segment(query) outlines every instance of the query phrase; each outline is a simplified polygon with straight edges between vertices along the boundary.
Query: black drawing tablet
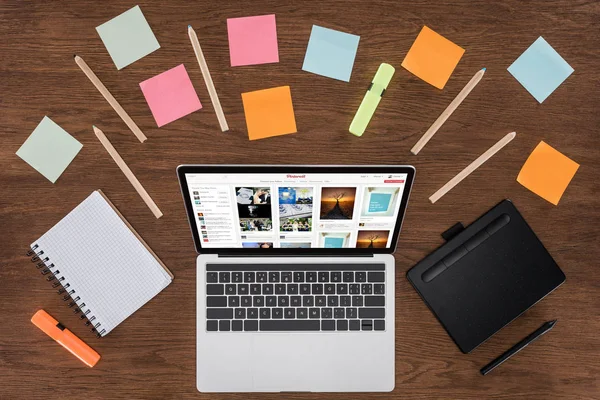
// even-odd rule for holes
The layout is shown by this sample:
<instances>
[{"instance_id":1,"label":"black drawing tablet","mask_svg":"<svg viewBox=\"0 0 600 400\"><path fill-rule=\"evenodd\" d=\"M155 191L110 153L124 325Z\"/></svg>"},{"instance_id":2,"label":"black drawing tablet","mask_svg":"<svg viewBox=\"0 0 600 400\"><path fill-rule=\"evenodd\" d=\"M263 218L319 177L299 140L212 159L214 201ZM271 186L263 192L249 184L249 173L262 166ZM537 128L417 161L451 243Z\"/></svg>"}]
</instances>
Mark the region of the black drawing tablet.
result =
<instances>
[{"instance_id":1,"label":"black drawing tablet","mask_svg":"<svg viewBox=\"0 0 600 400\"><path fill-rule=\"evenodd\" d=\"M463 353L469 353L499 330L535 304L565 281L566 277L510 200L504 200L465 229L453 227L453 237L444 236L448 241L407 272L408 279Z\"/></svg>"}]
</instances>

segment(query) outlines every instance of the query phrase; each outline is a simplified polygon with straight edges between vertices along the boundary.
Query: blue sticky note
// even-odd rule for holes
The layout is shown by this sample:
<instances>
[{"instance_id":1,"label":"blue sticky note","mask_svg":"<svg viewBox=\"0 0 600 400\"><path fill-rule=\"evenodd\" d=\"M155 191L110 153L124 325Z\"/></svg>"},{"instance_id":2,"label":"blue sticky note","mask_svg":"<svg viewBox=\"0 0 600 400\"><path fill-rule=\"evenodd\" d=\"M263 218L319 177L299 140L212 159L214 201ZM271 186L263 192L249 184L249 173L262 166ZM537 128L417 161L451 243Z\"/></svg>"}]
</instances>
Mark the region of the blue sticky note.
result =
<instances>
[{"instance_id":1,"label":"blue sticky note","mask_svg":"<svg viewBox=\"0 0 600 400\"><path fill-rule=\"evenodd\" d=\"M349 82L358 46L360 38L359 36L313 25L302 69L305 71L342 81Z\"/></svg>"},{"instance_id":2,"label":"blue sticky note","mask_svg":"<svg viewBox=\"0 0 600 400\"><path fill-rule=\"evenodd\" d=\"M82 148L82 144L74 138L57 124L48 117L46 115L25 142L15 154L20 157L53 183L57 182L56 181Z\"/></svg>"},{"instance_id":3,"label":"blue sticky note","mask_svg":"<svg viewBox=\"0 0 600 400\"><path fill-rule=\"evenodd\" d=\"M385 212L388 210L391 198L391 193L372 193L370 197L369 207L368 208L368 212Z\"/></svg>"},{"instance_id":4,"label":"blue sticky note","mask_svg":"<svg viewBox=\"0 0 600 400\"><path fill-rule=\"evenodd\" d=\"M160 48L159 44L141 10L139 6L135 6L122 14L99 26L96 29L115 64L119 70L129 65Z\"/></svg>"},{"instance_id":5,"label":"blue sticky note","mask_svg":"<svg viewBox=\"0 0 600 400\"><path fill-rule=\"evenodd\" d=\"M328 237L326 237L324 241L324 248L343 248L344 238Z\"/></svg>"},{"instance_id":6,"label":"blue sticky note","mask_svg":"<svg viewBox=\"0 0 600 400\"><path fill-rule=\"evenodd\" d=\"M544 38L540 36L508 69L508 70L530 93L540 104L573 73L574 69L548 44Z\"/></svg>"}]
</instances>

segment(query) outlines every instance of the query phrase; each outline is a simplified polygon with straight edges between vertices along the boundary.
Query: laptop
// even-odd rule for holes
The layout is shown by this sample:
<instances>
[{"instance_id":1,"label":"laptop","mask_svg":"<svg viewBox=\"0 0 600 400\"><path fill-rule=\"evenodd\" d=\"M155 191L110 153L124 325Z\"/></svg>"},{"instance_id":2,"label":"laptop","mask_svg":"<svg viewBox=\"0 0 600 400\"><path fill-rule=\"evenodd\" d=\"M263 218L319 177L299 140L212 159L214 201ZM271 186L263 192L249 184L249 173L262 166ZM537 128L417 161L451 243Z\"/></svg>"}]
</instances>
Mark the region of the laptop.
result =
<instances>
[{"instance_id":1,"label":"laptop","mask_svg":"<svg viewBox=\"0 0 600 400\"><path fill-rule=\"evenodd\" d=\"M353 392L392 391L395 385L394 365L395 361L395 268L393 255L401 228L415 172L412 166L181 165L176 169L197 253L197 387L200 392Z\"/></svg>"}]
</instances>

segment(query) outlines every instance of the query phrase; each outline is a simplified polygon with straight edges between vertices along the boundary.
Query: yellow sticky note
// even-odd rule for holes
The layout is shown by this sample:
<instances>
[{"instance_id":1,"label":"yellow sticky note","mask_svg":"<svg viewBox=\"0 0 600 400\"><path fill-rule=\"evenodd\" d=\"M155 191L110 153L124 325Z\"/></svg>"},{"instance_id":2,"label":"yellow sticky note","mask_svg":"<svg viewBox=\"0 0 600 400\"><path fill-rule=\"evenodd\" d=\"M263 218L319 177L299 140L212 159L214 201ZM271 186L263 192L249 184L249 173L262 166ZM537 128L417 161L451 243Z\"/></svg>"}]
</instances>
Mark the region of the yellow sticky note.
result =
<instances>
[{"instance_id":1,"label":"yellow sticky note","mask_svg":"<svg viewBox=\"0 0 600 400\"><path fill-rule=\"evenodd\" d=\"M275 136L288 134L297 132L295 119L291 96L290 86L282 86L273 88L244 93L242 93L242 98L248 132L249 140L255 140Z\"/></svg>"},{"instance_id":2,"label":"yellow sticky note","mask_svg":"<svg viewBox=\"0 0 600 400\"><path fill-rule=\"evenodd\" d=\"M424 26L407 54L401 65L406 69L418 77L439 89L443 89L459 61L464 53L464 49L432 30L426 26Z\"/></svg>"},{"instance_id":3,"label":"yellow sticky note","mask_svg":"<svg viewBox=\"0 0 600 400\"><path fill-rule=\"evenodd\" d=\"M518 175L517 181L530 190L553 204L557 205L560 199L579 167L579 164L570 159L544 142L545 141L541 141L529 156Z\"/></svg>"}]
</instances>

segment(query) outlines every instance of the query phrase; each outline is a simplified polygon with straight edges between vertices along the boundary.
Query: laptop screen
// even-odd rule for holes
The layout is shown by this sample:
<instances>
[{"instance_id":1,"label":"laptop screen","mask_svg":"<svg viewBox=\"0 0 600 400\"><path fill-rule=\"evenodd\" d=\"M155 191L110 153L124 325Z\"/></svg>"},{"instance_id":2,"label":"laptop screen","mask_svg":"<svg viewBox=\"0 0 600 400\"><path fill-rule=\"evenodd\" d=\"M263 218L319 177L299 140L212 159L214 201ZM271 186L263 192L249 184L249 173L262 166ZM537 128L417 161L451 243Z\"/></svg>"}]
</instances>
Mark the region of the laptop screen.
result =
<instances>
[{"instance_id":1,"label":"laptop screen","mask_svg":"<svg viewBox=\"0 0 600 400\"><path fill-rule=\"evenodd\" d=\"M246 172L242 169L218 172L193 171L194 166L181 166L180 179L194 236L203 252L209 249L254 249L262 252L266 249L329 249L333 251L348 249L382 250L389 253L394 248L411 184L413 169L401 171L394 167L376 172L347 172L344 167L330 169L313 167L312 171L298 172L298 167L290 167L288 171L272 172L266 167L258 167L260 172Z\"/></svg>"}]
</instances>

